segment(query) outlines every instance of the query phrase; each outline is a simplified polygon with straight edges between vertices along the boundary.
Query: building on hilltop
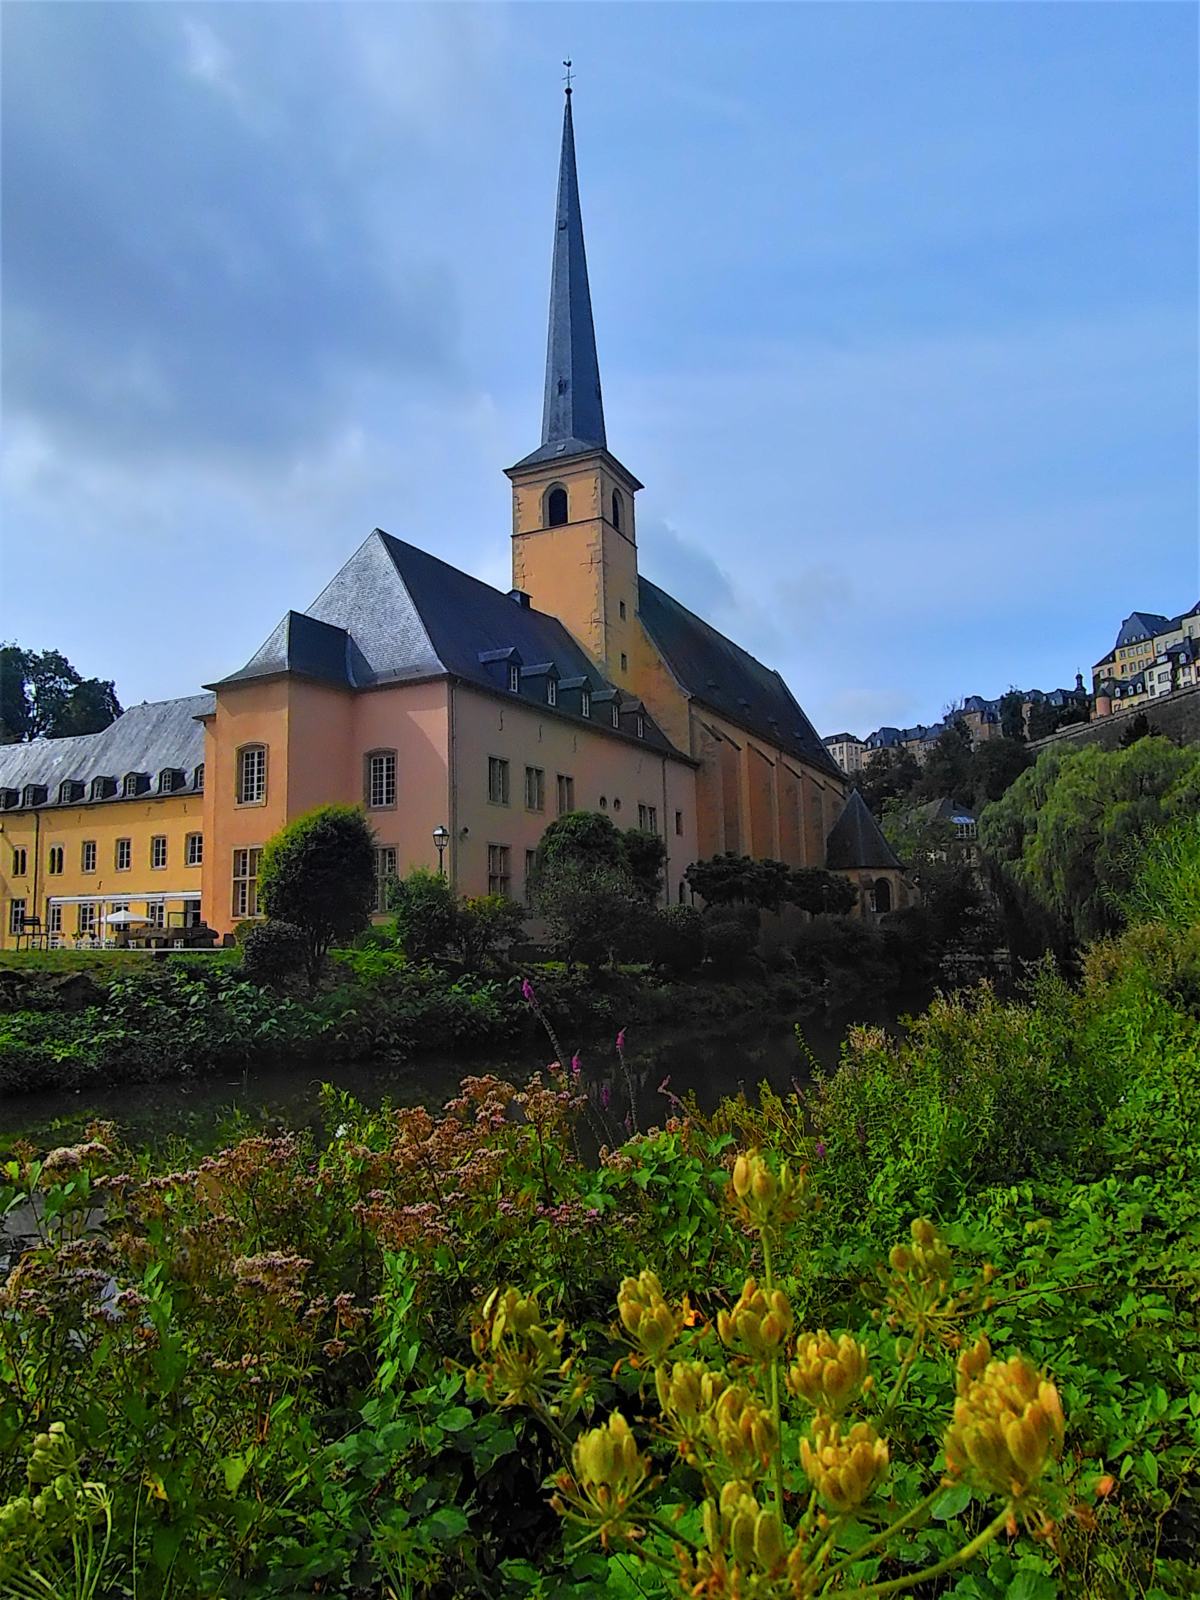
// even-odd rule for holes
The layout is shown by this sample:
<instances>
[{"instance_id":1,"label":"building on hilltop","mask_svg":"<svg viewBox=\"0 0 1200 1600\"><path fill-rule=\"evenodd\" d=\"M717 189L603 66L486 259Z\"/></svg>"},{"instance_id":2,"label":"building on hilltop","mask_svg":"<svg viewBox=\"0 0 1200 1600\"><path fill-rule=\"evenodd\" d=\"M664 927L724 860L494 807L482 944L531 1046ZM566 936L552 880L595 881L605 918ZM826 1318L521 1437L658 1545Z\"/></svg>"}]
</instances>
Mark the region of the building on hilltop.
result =
<instances>
[{"instance_id":1,"label":"building on hilltop","mask_svg":"<svg viewBox=\"0 0 1200 1600\"><path fill-rule=\"evenodd\" d=\"M848 732L843 732L825 737L822 742L833 759L843 773L852 776L862 770L864 763L864 740Z\"/></svg>"},{"instance_id":2,"label":"building on hilltop","mask_svg":"<svg viewBox=\"0 0 1200 1600\"><path fill-rule=\"evenodd\" d=\"M434 831L446 830L445 870L460 893L524 896L534 851L548 819L569 810L593 809L661 836L667 851L665 899L683 899L689 862L724 850L822 867L844 808L847 782L783 679L639 572L636 535L638 480L608 447L586 261L568 88L559 169L541 441L511 468L513 588L504 593L376 528L304 612L289 611L246 664L212 683L206 696L128 712L101 735L0 749L5 848L0 851L0 939L11 944L25 918L43 919L61 939L69 903L84 937L101 930L106 907L126 902L184 922L198 915L220 934L258 913L257 874L263 846L281 826L320 803L361 803L376 832L381 908L389 876L435 860ZM128 737L138 751L120 759L108 752ZM55 788L60 769L77 788Z\"/></svg>"},{"instance_id":3,"label":"building on hilltop","mask_svg":"<svg viewBox=\"0 0 1200 1600\"><path fill-rule=\"evenodd\" d=\"M1200 601L1188 611L1171 618L1152 613L1133 612L1122 624L1113 647L1093 668L1096 717L1145 704L1200 683Z\"/></svg>"}]
</instances>

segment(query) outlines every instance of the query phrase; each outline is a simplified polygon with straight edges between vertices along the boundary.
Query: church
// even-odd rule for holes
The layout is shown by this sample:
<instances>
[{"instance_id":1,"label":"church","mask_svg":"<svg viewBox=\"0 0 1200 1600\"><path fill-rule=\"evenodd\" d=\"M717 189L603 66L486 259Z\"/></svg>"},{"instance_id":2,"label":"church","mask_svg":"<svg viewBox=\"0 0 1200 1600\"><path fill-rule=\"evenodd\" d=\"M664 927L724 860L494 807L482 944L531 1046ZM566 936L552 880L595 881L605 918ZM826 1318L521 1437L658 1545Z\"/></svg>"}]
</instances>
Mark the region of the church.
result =
<instances>
[{"instance_id":1,"label":"church","mask_svg":"<svg viewBox=\"0 0 1200 1600\"><path fill-rule=\"evenodd\" d=\"M100 734L0 748L0 938L11 947L24 923L60 942L100 935L115 909L164 926L202 921L222 935L257 913L257 870L263 844L284 824L323 802L362 804L376 834L380 886L415 865L442 866L459 893L524 896L534 851L548 820L584 808L660 835L666 847L665 901L683 901L687 865L724 850L822 867L849 785L780 676L638 572L637 477L608 446L588 277L568 86L558 178L541 442L506 472L512 492L512 588L501 592L379 528L372 532L304 611L288 611L248 662L185 699L132 708ZM836 868L874 865L849 861L839 833Z\"/></svg>"}]
</instances>

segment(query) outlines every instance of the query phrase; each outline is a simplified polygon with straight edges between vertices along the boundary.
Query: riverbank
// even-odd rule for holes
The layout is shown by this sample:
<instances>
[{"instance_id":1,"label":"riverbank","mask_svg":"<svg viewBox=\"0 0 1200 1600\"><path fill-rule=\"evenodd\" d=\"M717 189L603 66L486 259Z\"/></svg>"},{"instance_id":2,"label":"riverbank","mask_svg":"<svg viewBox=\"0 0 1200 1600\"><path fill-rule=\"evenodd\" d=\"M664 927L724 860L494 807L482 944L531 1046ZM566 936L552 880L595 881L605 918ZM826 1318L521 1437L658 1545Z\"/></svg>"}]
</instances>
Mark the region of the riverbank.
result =
<instances>
[{"instance_id":1,"label":"riverbank","mask_svg":"<svg viewBox=\"0 0 1200 1600\"><path fill-rule=\"evenodd\" d=\"M215 1594L457 1600L674 1594L674 1545L710 1527L718 1554L730 1540L707 1475L680 1471L675 1431L692 1411L724 1482L735 1470L761 1505L777 1494L786 1540L819 1564L824 1594L878 1592L964 1561L960 1593L1062 1600L1193 1593L1196 1582L1195 1416L1200 1415L1200 1356L1191 1305L1200 1239L1200 951L1194 933L1153 927L1091 951L1077 989L1044 969L1019 1003L984 992L934 1001L900 1041L863 1028L846 1043L845 1068L804 1092L725 1097L710 1110L666 1103L658 1132L625 1137L622 1103L587 1096L591 1067L517 1085L477 1075L443 1109L374 1110L332 1087L321 1098L320 1127L274 1126L218 1149L177 1139L158 1149L103 1125L72 1146L16 1149L0 1173L0 1209L42 1218L46 1232L1 1290L7 1335L0 1343L1 1558L23 1573L71 1560L70 1527L22 1506L26 1459L55 1451L59 1481L87 1480L113 1520L100 1586L197 1600ZM945 1432L970 1376L988 1359L983 1333L1006 1362L1022 1354L1062 1411L1061 1435L1021 1445L1021 1489L1012 1537L985 1537L1003 1525L1012 1474L943 1474ZM569 1468L573 1444L620 1413L636 1435L644 1527L586 1548L549 1502L546 1479ZM828 1403L888 1447L851 1506L827 1498L820 1538L806 1531L823 1484L807 1452L821 1430L804 1366L814 1329L846 1330L852 1382ZM756 1287L765 1283L789 1331L777 1383L783 1428L764 1432L759 1398L770 1391ZM727 1383L758 1430L752 1452L688 1384L702 1370ZM772 1227L770 1255L738 1189L736 1156L756 1150L770 1177L744 1191ZM601 1116L612 1153L596 1163L582 1145ZM896 1530L863 1548L863 1528Z\"/></svg>"},{"instance_id":2,"label":"riverbank","mask_svg":"<svg viewBox=\"0 0 1200 1600\"><path fill-rule=\"evenodd\" d=\"M844 1008L858 996L874 1016L881 991L868 985L870 977L816 965L807 972L748 970L730 982L710 967L692 979L670 979L649 968L568 972L559 964L540 964L503 975L484 976L409 965L400 955L371 949L334 953L325 982L312 992L298 986L280 989L246 980L235 951L209 955L181 953L132 966L127 958L106 969L104 954L70 962L68 952L55 952L44 966L29 957L0 971L0 1093L13 1096L282 1068L307 1077L335 1062L405 1063L431 1057L458 1059L522 1054L547 1059L558 1052L545 1032L548 1024L565 1058L624 1029L651 1030L786 1026Z\"/></svg>"}]
</instances>

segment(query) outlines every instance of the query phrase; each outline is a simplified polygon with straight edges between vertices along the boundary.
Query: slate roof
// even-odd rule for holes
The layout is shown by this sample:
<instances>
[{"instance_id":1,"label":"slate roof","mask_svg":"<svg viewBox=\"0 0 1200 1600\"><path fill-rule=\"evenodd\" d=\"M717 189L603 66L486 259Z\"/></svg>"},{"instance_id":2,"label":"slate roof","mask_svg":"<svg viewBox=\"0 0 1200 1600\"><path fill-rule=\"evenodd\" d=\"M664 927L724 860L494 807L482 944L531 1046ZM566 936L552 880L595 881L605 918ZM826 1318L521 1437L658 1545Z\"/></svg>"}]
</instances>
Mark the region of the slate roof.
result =
<instances>
[{"instance_id":1,"label":"slate roof","mask_svg":"<svg viewBox=\"0 0 1200 1600\"><path fill-rule=\"evenodd\" d=\"M843 732L825 736L822 742L827 746L840 743L862 743L863 741L857 736L848 732Z\"/></svg>"},{"instance_id":2,"label":"slate roof","mask_svg":"<svg viewBox=\"0 0 1200 1600\"><path fill-rule=\"evenodd\" d=\"M975 815L967 806L946 797L923 803L912 808L906 813L907 817L927 822L940 821L962 822L967 823L978 821Z\"/></svg>"},{"instance_id":3,"label":"slate roof","mask_svg":"<svg viewBox=\"0 0 1200 1600\"><path fill-rule=\"evenodd\" d=\"M851 792L841 813L828 836L826 848L826 866L832 870L864 869L903 870L901 865L857 789Z\"/></svg>"},{"instance_id":4,"label":"slate roof","mask_svg":"<svg viewBox=\"0 0 1200 1600\"><path fill-rule=\"evenodd\" d=\"M95 776L110 776L120 780L126 773L146 773L154 776L166 769L182 769L190 780L195 768L204 761L204 728L196 719L214 711L214 698L211 693L131 706L107 728L98 733L0 746L0 788L21 790L28 784L45 785L48 791L48 804L57 804L59 784L71 778L88 783Z\"/></svg>"},{"instance_id":5,"label":"slate roof","mask_svg":"<svg viewBox=\"0 0 1200 1600\"><path fill-rule=\"evenodd\" d=\"M830 775L843 776L779 673L763 664L643 576L639 578L639 617L679 682L693 699L793 756Z\"/></svg>"},{"instance_id":6,"label":"slate roof","mask_svg":"<svg viewBox=\"0 0 1200 1600\"><path fill-rule=\"evenodd\" d=\"M1172 626L1171 619L1157 613L1143 613L1134 611L1124 620L1118 633L1114 648L1126 645L1167 630Z\"/></svg>"},{"instance_id":7,"label":"slate roof","mask_svg":"<svg viewBox=\"0 0 1200 1600\"><path fill-rule=\"evenodd\" d=\"M602 395L590 295L576 165L570 88L566 89L552 265L542 436L540 447L516 465L525 466L560 457L565 458L606 446Z\"/></svg>"},{"instance_id":8,"label":"slate roof","mask_svg":"<svg viewBox=\"0 0 1200 1600\"><path fill-rule=\"evenodd\" d=\"M223 685L288 672L357 689L380 684L449 676L508 693L508 665L521 668L519 697L551 714L584 721L576 704L547 705L544 678L552 671L567 690L588 687L595 702L615 697L621 706L622 728L614 731L607 719L590 718L591 727L636 736L636 715L644 718L644 743L665 752L674 749L637 700L609 686L561 622L406 542L376 528L304 614L289 612L244 668L220 681Z\"/></svg>"}]
</instances>

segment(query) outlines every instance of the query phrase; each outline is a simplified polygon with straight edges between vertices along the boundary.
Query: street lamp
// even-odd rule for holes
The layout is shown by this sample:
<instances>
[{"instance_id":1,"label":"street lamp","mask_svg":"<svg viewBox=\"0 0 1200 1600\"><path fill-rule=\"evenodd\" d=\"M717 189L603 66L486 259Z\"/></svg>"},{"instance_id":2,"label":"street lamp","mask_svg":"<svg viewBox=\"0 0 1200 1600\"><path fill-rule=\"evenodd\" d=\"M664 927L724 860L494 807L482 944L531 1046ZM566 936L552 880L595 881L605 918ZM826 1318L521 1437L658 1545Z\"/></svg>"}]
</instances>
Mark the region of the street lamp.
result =
<instances>
[{"instance_id":1,"label":"street lamp","mask_svg":"<svg viewBox=\"0 0 1200 1600\"><path fill-rule=\"evenodd\" d=\"M438 853L439 875L444 877L445 873L444 866L444 853L450 838L449 830L443 825L438 825L433 831L433 840Z\"/></svg>"}]
</instances>

